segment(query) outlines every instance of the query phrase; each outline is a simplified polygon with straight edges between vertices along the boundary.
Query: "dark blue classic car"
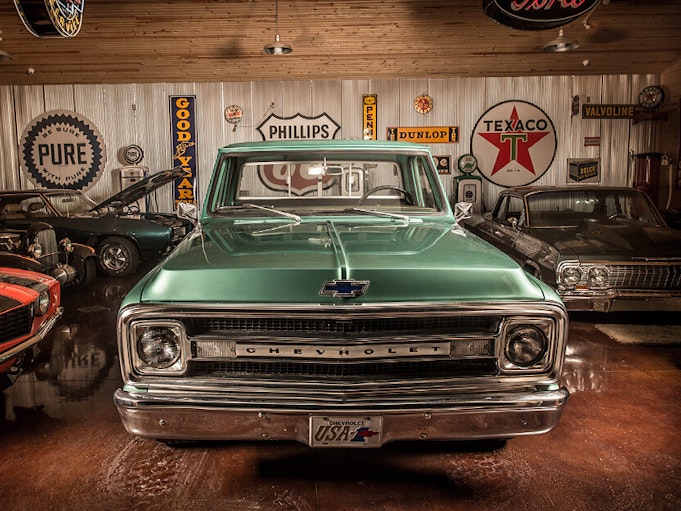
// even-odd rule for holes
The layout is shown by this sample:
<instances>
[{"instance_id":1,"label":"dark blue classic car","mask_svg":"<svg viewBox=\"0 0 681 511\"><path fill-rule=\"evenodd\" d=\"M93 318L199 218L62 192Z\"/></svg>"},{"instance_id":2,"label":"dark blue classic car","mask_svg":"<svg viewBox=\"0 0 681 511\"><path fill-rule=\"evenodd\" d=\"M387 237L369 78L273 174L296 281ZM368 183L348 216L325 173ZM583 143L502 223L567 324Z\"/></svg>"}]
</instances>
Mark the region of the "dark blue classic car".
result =
<instances>
[{"instance_id":1,"label":"dark blue classic car","mask_svg":"<svg viewBox=\"0 0 681 511\"><path fill-rule=\"evenodd\" d=\"M0 222L10 228L26 229L37 221L48 223L54 227L58 238L68 237L71 241L90 245L96 249L100 272L110 276L123 276L133 273L142 259L165 253L183 238L188 230L189 222L178 219L174 214L150 213L142 212L135 202L184 174L183 169L177 168L160 172L138 182L98 205L79 191L64 189L44 189L13 191L0 191Z\"/></svg>"},{"instance_id":2,"label":"dark blue classic car","mask_svg":"<svg viewBox=\"0 0 681 511\"><path fill-rule=\"evenodd\" d=\"M467 229L504 251L514 259L528 272L555 288L569 310L614 311L642 310L681 311L681 233L669 228L647 195L636 189L611 187L579 185L566 187L523 187L504 190L498 197L493 211L464 220Z\"/></svg>"}]
</instances>

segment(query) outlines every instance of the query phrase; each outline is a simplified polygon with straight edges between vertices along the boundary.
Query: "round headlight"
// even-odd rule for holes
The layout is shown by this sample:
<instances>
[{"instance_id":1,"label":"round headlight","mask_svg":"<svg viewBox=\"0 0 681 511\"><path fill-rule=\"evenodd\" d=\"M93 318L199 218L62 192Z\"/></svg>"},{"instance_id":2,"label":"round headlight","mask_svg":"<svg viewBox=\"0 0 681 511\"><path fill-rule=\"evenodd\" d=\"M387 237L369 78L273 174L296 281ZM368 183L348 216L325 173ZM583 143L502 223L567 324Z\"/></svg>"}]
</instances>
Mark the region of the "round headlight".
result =
<instances>
[{"instance_id":1,"label":"round headlight","mask_svg":"<svg viewBox=\"0 0 681 511\"><path fill-rule=\"evenodd\" d=\"M575 266L569 266L564 268L561 272L561 282L569 286L573 286L579 282L582 277L582 273L580 268Z\"/></svg>"},{"instance_id":2,"label":"round headlight","mask_svg":"<svg viewBox=\"0 0 681 511\"><path fill-rule=\"evenodd\" d=\"M36 310L38 315L44 315L49 310L50 304L50 298L49 291L46 290L41 292L36 302L37 305Z\"/></svg>"},{"instance_id":3,"label":"round headlight","mask_svg":"<svg viewBox=\"0 0 681 511\"><path fill-rule=\"evenodd\" d=\"M546 336L538 327L527 325L513 327L507 334L506 357L512 364L522 367L529 367L537 363L543 357L546 352L547 346L547 340Z\"/></svg>"},{"instance_id":4,"label":"round headlight","mask_svg":"<svg viewBox=\"0 0 681 511\"><path fill-rule=\"evenodd\" d=\"M61 240L60 239L60 244L63 249L64 250L69 253L73 251L73 248L71 240L67 237L66 237Z\"/></svg>"},{"instance_id":5,"label":"round headlight","mask_svg":"<svg viewBox=\"0 0 681 511\"><path fill-rule=\"evenodd\" d=\"M29 248L29 253L36 259L41 257L43 253L42 246L37 242L32 244Z\"/></svg>"},{"instance_id":6,"label":"round headlight","mask_svg":"<svg viewBox=\"0 0 681 511\"><path fill-rule=\"evenodd\" d=\"M180 357L179 334L172 329L165 327L154 327L146 330L139 337L137 343L137 350L139 358L149 367L157 369L165 369L170 367L178 361Z\"/></svg>"},{"instance_id":7,"label":"round headlight","mask_svg":"<svg viewBox=\"0 0 681 511\"><path fill-rule=\"evenodd\" d=\"M607 270L603 267L593 267L589 269L588 276L588 283L590 287L599 288L606 287L608 280L608 274Z\"/></svg>"}]
</instances>

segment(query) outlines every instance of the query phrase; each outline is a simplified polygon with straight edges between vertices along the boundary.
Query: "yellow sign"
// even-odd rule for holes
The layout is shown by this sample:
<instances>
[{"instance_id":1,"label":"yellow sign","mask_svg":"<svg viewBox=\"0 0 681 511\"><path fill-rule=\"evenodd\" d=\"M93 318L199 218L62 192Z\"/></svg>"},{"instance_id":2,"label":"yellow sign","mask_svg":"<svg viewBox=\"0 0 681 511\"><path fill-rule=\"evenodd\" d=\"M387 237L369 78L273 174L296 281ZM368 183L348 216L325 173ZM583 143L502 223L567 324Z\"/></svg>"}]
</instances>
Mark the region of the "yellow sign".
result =
<instances>
[{"instance_id":1,"label":"yellow sign","mask_svg":"<svg viewBox=\"0 0 681 511\"><path fill-rule=\"evenodd\" d=\"M415 127L411 128L405 127L387 127L387 140L394 141L398 141L424 143L459 143L458 136L459 126L447 126L443 127Z\"/></svg>"},{"instance_id":2,"label":"yellow sign","mask_svg":"<svg viewBox=\"0 0 681 511\"><path fill-rule=\"evenodd\" d=\"M363 95L363 139L368 140L376 140L377 136L377 94Z\"/></svg>"}]
</instances>

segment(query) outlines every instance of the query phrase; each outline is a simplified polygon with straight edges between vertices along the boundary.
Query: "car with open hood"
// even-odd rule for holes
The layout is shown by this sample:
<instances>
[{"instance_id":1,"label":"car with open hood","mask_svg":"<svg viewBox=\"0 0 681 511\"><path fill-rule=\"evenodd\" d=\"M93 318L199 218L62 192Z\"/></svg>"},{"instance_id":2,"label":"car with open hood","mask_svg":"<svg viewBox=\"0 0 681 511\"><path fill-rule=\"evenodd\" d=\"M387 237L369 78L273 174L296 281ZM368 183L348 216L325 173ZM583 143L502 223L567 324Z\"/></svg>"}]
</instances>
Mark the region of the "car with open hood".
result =
<instances>
[{"instance_id":1,"label":"car with open hood","mask_svg":"<svg viewBox=\"0 0 681 511\"><path fill-rule=\"evenodd\" d=\"M527 271L553 287L569 309L604 312L641 310L668 311L681 311L681 232L669 228L652 202L646 194L634 188L585 185L562 187L523 187L507 189L501 192L492 211L481 215L474 215L464 221L466 228L508 254Z\"/></svg>"},{"instance_id":2,"label":"car with open hood","mask_svg":"<svg viewBox=\"0 0 681 511\"><path fill-rule=\"evenodd\" d=\"M462 228L447 201L428 146L384 141L311 140L236 144L220 149L203 208L195 228L167 257L137 283L123 301L116 324L123 385L114 395L118 411L128 432L157 439L295 440L314 447L375 447L397 440L428 440L502 438L547 432L557 424L570 394L560 383L567 333L567 312L553 289L523 271L512 259ZM180 215L194 219L195 207L180 203Z\"/></svg>"},{"instance_id":3,"label":"car with open hood","mask_svg":"<svg viewBox=\"0 0 681 511\"><path fill-rule=\"evenodd\" d=\"M110 276L124 276L135 272L139 263L144 259L166 253L185 236L190 224L172 214L168 214L142 211L137 202L159 188L186 174L180 167L159 172L145 178L98 204L79 191L66 189L47 189L0 191L0 222L11 228L28 229L31 223L39 221L53 226L59 238L67 237L73 242L84 244L95 248L100 272Z\"/></svg>"},{"instance_id":4,"label":"car with open hood","mask_svg":"<svg viewBox=\"0 0 681 511\"><path fill-rule=\"evenodd\" d=\"M53 328L62 315L60 285L58 281L49 276L39 273L13 268L0 267L0 390L12 383L12 379L32 360L32 350Z\"/></svg>"}]
</instances>

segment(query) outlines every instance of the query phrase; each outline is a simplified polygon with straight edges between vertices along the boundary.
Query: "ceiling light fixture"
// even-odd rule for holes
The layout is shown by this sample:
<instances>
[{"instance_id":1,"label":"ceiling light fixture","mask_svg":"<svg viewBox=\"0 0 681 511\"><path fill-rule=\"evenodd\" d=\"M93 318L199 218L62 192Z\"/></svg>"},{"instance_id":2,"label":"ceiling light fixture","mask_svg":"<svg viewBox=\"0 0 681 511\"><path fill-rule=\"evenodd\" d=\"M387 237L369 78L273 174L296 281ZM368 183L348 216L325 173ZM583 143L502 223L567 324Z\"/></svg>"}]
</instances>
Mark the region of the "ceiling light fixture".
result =
<instances>
[{"instance_id":1,"label":"ceiling light fixture","mask_svg":"<svg viewBox=\"0 0 681 511\"><path fill-rule=\"evenodd\" d=\"M0 62L2 62L9 61L13 59L13 55L10 53L3 50L0 50ZM3 40L1 36L2 32L0 30L0 42Z\"/></svg>"},{"instance_id":2,"label":"ceiling light fixture","mask_svg":"<svg viewBox=\"0 0 681 511\"><path fill-rule=\"evenodd\" d=\"M564 35L562 27L559 31L559 36L555 39L547 43L543 48L543 52L564 52L573 50L579 48L579 43L575 40L567 38Z\"/></svg>"},{"instance_id":3,"label":"ceiling light fixture","mask_svg":"<svg viewBox=\"0 0 681 511\"><path fill-rule=\"evenodd\" d=\"M293 52L293 50L291 46L281 41L280 36L278 32L278 0L276 2L275 27L275 38L274 42L267 45L263 48L262 53L269 55L280 55L289 54Z\"/></svg>"}]
</instances>

